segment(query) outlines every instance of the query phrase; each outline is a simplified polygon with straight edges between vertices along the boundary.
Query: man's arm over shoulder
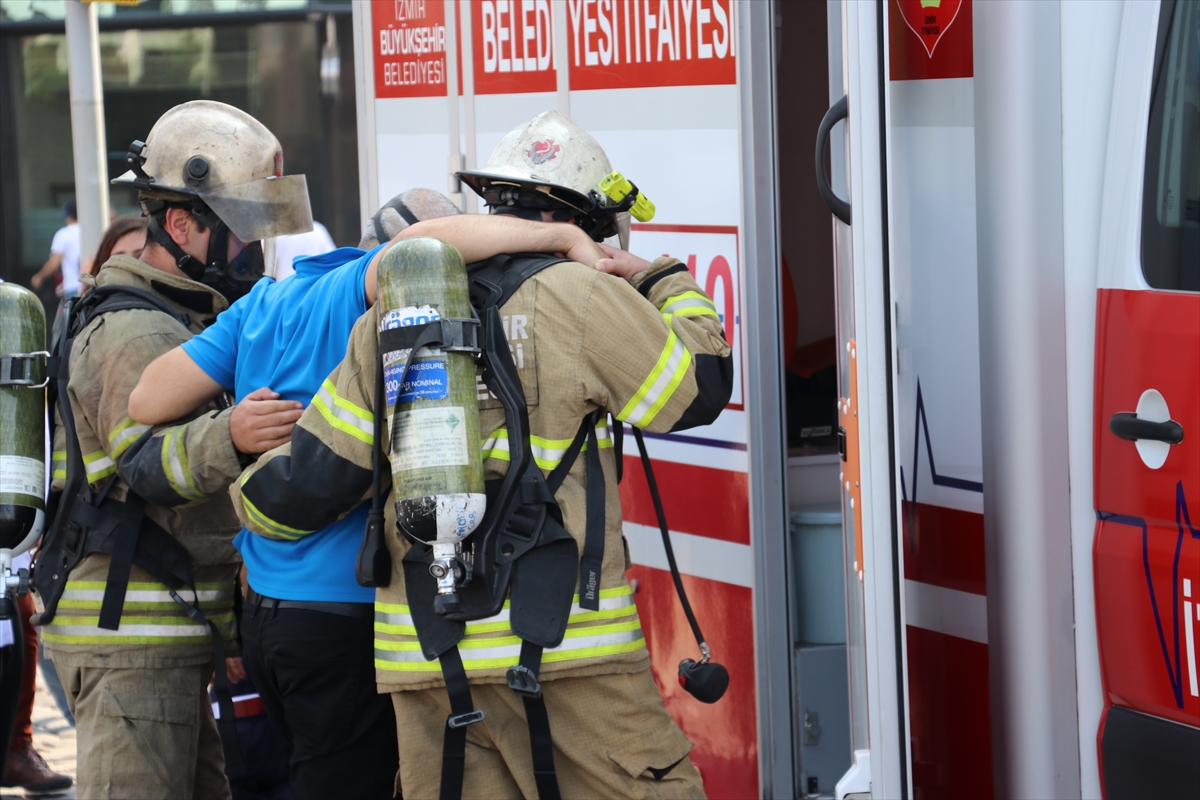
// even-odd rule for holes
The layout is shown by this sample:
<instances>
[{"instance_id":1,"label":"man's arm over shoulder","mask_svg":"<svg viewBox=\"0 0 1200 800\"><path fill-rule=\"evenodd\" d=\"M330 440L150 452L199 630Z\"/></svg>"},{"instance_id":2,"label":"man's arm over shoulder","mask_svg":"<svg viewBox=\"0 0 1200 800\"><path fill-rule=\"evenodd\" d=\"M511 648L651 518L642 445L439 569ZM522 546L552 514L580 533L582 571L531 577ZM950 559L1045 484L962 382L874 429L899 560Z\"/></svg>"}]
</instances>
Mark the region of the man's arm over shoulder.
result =
<instances>
[{"instance_id":1,"label":"man's arm over shoulder","mask_svg":"<svg viewBox=\"0 0 1200 800\"><path fill-rule=\"evenodd\" d=\"M252 532L272 539L297 540L328 526L355 509L372 491L372 454L375 443L374 395L377 353L377 311L372 307L355 322L344 359L325 381L293 429L291 441L262 455L230 489L238 517ZM391 477L385 474L384 493Z\"/></svg>"},{"instance_id":2,"label":"man's arm over shoulder","mask_svg":"<svg viewBox=\"0 0 1200 800\"><path fill-rule=\"evenodd\" d=\"M592 370L585 389L593 399L630 425L652 431L680 430L712 423L727 405L732 389L732 352L724 337L722 322L714 305L680 261L666 257L655 260L650 268L633 275L629 283L611 275L597 275L584 315L583 355Z\"/></svg>"}]
</instances>

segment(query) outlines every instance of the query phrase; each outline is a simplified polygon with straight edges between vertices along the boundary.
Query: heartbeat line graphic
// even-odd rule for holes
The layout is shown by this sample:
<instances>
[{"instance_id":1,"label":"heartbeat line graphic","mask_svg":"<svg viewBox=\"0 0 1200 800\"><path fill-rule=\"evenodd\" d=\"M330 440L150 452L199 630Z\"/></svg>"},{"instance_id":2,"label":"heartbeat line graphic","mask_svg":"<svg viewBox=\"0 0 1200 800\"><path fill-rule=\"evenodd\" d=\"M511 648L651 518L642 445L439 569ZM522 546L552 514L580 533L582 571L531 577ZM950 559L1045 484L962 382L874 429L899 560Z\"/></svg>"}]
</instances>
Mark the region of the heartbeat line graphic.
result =
<instances>
[{"instance_id":1,"label":"heartbeat line graphic","mask_svg":"<svg viewBox=\"0 0 1200 800\"><path fill-rule=\"evenodd\" d=\"M934 459L928 422L923 400L921 385L918 378L915 419L914 424L913 493L910 509L905 515L905 533L911 553L915 548L910 531L915 528L921 432L924 428L924 438L932 483L936 486L940 486L978 493L983 493L983 483L975 481L940 475L937 471ZM908 499L903 467L901 464L900 473L902 488L902 498L907 505Z\"/></svg>"},{"instance_id":2,"label":"heartbeat line graphic","mask_svg":"<svg viewBox=\"0 0 1200 800\"><path fill-rule=\"evenodd\" d=\"M1172 568L1172 608L1174 665L1164 632L1154 589L1153 577L1150 569L1148 539L1148 526L1144 518L1123 515L1097 510L1097 518L1101 521L1109 521L1141 529L1144 567L1149 595L1168 676L1177 705L1181 710L1184 706L1183 687L1180 660L1179 619L1179 582L1178 569L1185 533L1189 531L1192 538L1200 539L1200 529L1192 526L1182 481L1178 481L1176 489L1176 519L1178 534Z\"/></svg>"}]
</instances>

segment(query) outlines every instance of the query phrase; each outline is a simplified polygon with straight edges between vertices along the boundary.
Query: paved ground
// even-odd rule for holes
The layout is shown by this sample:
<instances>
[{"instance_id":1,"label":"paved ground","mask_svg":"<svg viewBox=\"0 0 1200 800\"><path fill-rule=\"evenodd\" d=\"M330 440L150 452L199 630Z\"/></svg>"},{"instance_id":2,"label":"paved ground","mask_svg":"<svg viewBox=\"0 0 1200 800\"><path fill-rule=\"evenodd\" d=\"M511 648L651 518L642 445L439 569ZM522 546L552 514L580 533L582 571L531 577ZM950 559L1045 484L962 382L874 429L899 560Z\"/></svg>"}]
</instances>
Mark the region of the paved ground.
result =
<instances>
[{"instance_id":1,"label":"paved ground","mask_svg":"<svg viewBox=\"0 0 1200 800\"><path fill-rule=\"evenodd\" d=\"M75 730L62 715L50 694L46 689L39 673L39 677L32 718L34 733L34 747L54 770L74 777L76 769L76 739ZM0 800L7 800L25 797L19 789L5 789L0 795ZM58 800L74 800L76 796L75 787L66 792L53 795L41 795Z\"/></svg>"}]
</instances>

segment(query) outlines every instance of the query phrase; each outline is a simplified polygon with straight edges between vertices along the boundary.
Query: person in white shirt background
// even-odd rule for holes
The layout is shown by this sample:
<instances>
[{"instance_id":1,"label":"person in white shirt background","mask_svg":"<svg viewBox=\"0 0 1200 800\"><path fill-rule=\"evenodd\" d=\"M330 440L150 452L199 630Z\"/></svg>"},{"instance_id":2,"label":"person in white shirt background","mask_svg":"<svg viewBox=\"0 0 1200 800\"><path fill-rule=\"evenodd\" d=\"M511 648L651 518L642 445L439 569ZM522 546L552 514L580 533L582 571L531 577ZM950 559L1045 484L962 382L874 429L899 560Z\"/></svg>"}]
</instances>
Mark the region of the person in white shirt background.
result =
<instances>
[{"instance_id":1,"label":"person in white shirt background","mask_svg":"<svg viewBox=\"0 0 1200 800\"><path fill-rule=\"evenodd\" d=\"M319 222L313 221L313 230L309 232L277 237L276 242L276 266L274 277L276 281L281 281L294 273L293 262L295 258L313 256L333 251L336 247L327 229Z\"/></svg>"},{"instance_id":2,"label":"person in white shirt background","mask_svg":"<svg viewBox=\"0 0 1200 800\"><path fill-rule=\"evenodd\" d=\"M77 219L76 201L73 199L66 202L63 209L66 224L55 233L51 246L51 255L42 267L30 280L32 288L36 291L40 290L42 283L60 269L62 270L62 280L61 297L64 302L79 293L80 242L80 229Z\"/></svg>"},{"instance_id":3,"label":"person in white shirt background","mask_svg":"<svg viewBox=\"0 0 1200 800\"><path fill-rule=\"evenodd\" d=\"M35 292L39 291L43 283L61 268L62 282L57 291L59 298L58 307L53 318L51 340L57 335L64 309L68 301L79 294L81 286L79 279L81 243L80 227L77 220L76 200L72 199L64 203L63 213L67 224L56 232L52 240L50 257L42 267L30 280L30 285Z\"/></svg>"}]
</instances>

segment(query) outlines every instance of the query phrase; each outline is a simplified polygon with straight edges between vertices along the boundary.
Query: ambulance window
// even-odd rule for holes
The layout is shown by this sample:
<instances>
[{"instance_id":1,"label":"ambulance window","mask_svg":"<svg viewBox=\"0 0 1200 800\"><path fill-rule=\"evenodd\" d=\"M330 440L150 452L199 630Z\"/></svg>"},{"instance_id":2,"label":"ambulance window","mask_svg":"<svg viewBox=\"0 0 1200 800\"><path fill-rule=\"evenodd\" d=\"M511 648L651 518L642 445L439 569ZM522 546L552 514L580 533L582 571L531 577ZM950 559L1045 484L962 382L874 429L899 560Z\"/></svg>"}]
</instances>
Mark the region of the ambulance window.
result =
<instances>
[{"instance_id":1,"label":"ambulance window","mask_svg":"<svg viewBox=\"0 0 1200 800\"><path fill-rule=\"evenodd\" d=\"M1189 2L1163 3L1147 146L1143 202L1142 249L1143 275L1152 288L1167 290L1200 291L1200 3Z\"/></svg>"}]
</instances>

